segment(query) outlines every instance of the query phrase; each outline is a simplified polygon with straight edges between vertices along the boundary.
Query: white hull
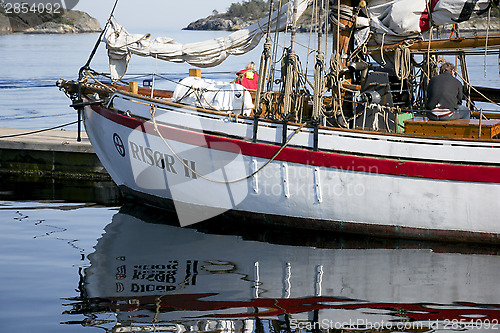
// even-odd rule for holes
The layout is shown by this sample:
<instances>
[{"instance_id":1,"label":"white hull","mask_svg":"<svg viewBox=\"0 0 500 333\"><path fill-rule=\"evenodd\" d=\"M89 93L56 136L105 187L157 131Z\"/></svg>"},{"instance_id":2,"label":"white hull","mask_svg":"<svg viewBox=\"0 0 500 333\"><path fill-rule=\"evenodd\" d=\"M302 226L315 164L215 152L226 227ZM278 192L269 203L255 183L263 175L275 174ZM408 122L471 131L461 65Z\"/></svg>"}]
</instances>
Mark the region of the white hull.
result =
<instances>
[{"instance_id":1,"label":"white hull","mask_svg":"<svg viewBox=\"0 0 500 333\"><path fill-rule=\"evenodd\" d=\"M320 152L312 151L313 134L311 129L303 128L292 139L287 147L273 160L273 155L278 151L282 135L282 125L262 122L259 126L257 143L251 143L253 124L251 120L237 120L218 114L199 112L193 108L157 103L155 114L159 129L168 144L159 136L151 122L117 114L101 107L85 108L86 129L96 152L113 179L121 188L161 205L163 201L173 201L182 225L191 224L229 210L252 217L264 218L289 225L418 238L499 242L500 224L496 219L498 201L500 197L500 143L489 141L466 141L420 138L339 130L320 130L318 145ZM117 94L113 100L113 108L149 119L150 104ZM246 180L230 183L262 168L259 172ZM297 127L290 126L289 137ZM202 213L192 207L202 207ZM200 174L215 181L205 180Z\"/></svg>"}]
</instances>

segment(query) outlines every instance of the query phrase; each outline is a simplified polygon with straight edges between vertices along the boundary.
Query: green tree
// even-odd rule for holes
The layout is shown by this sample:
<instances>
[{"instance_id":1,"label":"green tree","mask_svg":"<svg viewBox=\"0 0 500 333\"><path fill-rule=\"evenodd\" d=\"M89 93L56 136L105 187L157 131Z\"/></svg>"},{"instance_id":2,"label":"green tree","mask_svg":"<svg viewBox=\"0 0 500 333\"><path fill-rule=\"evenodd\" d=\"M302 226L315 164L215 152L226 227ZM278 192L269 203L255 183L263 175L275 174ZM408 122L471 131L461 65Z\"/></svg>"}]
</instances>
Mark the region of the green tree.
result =
<instances>
[{"instance_id":1,"label":"green tree","mask_svg":"<svg viewBox=\"0 0 500 333\"><path fill-rule=\"evenodd\" d=\"M248 0L241 3L232 3L224 16L231 18L234 17L239 17L245 20L257 20L267 15L269 8L269 2L265 0Z\"/></svg>"}]
</instances>

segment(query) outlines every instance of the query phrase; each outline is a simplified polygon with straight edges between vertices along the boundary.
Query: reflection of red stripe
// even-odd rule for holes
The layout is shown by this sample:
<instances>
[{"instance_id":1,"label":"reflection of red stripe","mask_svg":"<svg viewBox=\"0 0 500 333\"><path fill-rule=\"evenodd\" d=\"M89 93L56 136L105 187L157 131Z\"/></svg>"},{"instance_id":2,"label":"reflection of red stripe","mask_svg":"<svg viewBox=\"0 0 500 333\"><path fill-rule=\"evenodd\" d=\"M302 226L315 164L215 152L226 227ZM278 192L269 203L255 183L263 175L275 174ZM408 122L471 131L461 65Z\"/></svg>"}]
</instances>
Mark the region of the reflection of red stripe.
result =
<instances>
[{"instance_id":1,"label":"reflection of red stripe","mask_svg":"<svg viewBox=\"0 0 500 333\"><path fill-rule=\"evenodd\" d=\"M283 299L265 298L246 300L238 300L232 301L216 300L218 293L202 293L200 294L185 294L154 296L135 296L134 299L139 301L139 305L135 302L133 307L126 308L121 305L125 302L117 302L128 299L121 297L109 299L119 305L120 311L135 311L139 309L150 308L160 300L158 312L187 311L203 311L202 317L227 318L272 317L284 314L294 314L326 309L344 310L382 309L387 311L389 315L401 317L401 319L410 318L417 321L456 320L460 322L473 322L484 323L488 320L490 326L500 321L500 304L482 304L465 302L449 304L421 303L368 303L363 301L325 296ZM258 309L258 311L246 311L242 309ZM213 313L224 310L222 314ZM230 314L228 310L234 310Z\"/></svg>"},{"instance_id":2,"label":"reflection of red stripe","mask_svg":"<svg viewBox=\"0 0 500 333\"><path fill-rule=\"evenodd\" d=\"M318 166L351 171L432 179L480 182L500 183L500 167L454 164L422 162L381 158L365 157L334 153L321 152L287 147L278 155L277 160L301 164ZM270 159L280 148L274 145L256 143L219 136L205 134L159 125L159 129L162 135L167 139L197 146L201 142L206 142L206 146L216 150L238 153L249 156ZM121 125L153 135L157 135L151 122L146 121L118 114L99 106L91 106L95 111L106 118Z\"/></svg>"},{"instance_id":3,"label":"reflection of red stripe","mask_svg":"<svg viewBox=\"0 0 500 333\"><path fill-rule=\"evenodd\" d=\"M425 8L425 9L422 13L420 18L419 25L421 32L422 32L426 31L430 29L430 21L429 14L427 8ZM430 8L431 12L432 13L439 0L431 0L431 4Z\"/></svg>"}]
</instances>

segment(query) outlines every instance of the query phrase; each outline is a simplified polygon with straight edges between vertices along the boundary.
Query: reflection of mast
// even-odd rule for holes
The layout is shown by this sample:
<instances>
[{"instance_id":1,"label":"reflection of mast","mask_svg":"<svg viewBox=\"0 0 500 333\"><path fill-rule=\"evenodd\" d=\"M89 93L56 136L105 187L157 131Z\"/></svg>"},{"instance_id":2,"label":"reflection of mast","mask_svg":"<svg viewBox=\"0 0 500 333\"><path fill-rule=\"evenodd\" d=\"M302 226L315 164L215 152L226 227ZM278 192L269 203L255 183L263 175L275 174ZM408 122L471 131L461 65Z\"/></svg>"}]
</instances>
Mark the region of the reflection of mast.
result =
<instances>
[{"instance_id":1,"label":"reflection of mast","mask_svg":"<svg viewBox=\"0 0 500 333\"><path fill-rule=\"evenodd\" d=\"M291 281L290 283L291 275L291 263L287 262L285 268L284 276L283 281L283 289L282 298L284 298L289 299L291 295ZM281 320L285 322L287 332L291 332L290 321L290 315L285 309L281 309L285 312L284 313L283 315L279 315L278 318L282 318ZM276 305L278 305L277 303L276 301Z\"/></svg>"},{"instance_id":2,"label":"reflection of mast","mask_svg":"<svg viewBox=\"0 0 500 333\"><path fill-rule=\"evenodd\" d=\"M259 262L255 262L254 264L255 270L254 284L255 296L253 297L258 298L259 298L259 287L260 283L259 266Z\"/></svg>"},{"instance_id":3,"label":"reflection of mast","mask_svg":"<svg viewBox=\"0 0 500 333\"><path fill-rule=\"evenodd\" d=\"M323 265L318 265L317 267L316 265L315 284L315 295L316 297L320 297L322 293L322 289L323 271Z\"/></svg>"},{"instance_id":4,"label":"reflection of mast","mask_svg":"<svg viewBox=\"0 0 500 333\"><path fill-rule=\"evenodd\" d=\"M286 299L290 298L291 294L291 281L290 283L291 275L291 265L290 263L286 263L285 273L285 277L283 281L283 298L287 298Z\"/></svg>"},{"instance_id":5,"label":"reflection of mast","mask_svg":"<svg viewBox=\"0 0 500 333\"><path fill-rule=\"evenodd\" d=\"M322 292L323 272L323 265L317 265L315 268L315 276L314 291L315 297L321 297ZM314 309L311 314L313 318L309 317L311 321L312 325L312 331L313 333L317 333L321 332L321 328L319 320L319 309Z\"/></svg>"},{"instance_id":6,"label":"reflection of mast","mask_svg":"<svg viewBox=\"0 0 500 333\"><path fill-rule=\"evenodd\" d=\"M255 271L255 276L254 281L255 281L254 285L255 291L255 299L259 298L259 294L260 276L259 267L259 263L258 261L254 263ZM255 333L263 333L265 332L262 321L261 321L260 317L256 316L255 319ZM259 311L258 307L255 307L254 310L257 315Z\"/></svg>"}]
</instances>

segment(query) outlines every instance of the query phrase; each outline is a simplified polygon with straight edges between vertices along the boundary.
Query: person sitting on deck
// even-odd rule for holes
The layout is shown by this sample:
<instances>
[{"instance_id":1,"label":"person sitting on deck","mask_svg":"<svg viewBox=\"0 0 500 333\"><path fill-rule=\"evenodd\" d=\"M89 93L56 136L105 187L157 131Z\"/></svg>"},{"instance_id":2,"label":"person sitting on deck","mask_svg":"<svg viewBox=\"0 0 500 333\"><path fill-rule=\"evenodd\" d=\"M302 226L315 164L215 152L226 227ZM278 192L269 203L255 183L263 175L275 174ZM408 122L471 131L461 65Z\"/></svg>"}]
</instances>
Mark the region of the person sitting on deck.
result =
<instances>
[{"instance_id":1,"label":"person sitting on deck","mask_svg":"<svg viewBox=\"0 0 500 333\"><path fill-rule=\"evenodd\" d=\"M241 70L242 71L237 72L237 76L238 76L235 82L236 83L242 85L246 88L250 90L255 90L257 89L258 81L258 75L255 69L256 67L254 62L251 62L246 65L245 69Z\"/></svg>"},{"instance_id":2,"label":"person sitting on deck","mask_svg":"<svg viewBox=\"0 0 500 333\"><path fill-rule=\"evenodd\" d=\"M445 120L466 119L470 119L470 110L466 107L461 105L463 97L463 88L461 82L455 78L455 66L448 62L444 62L440 68L440 74L431 79L427 91L427 101L426 106L427 110L427 115L430 120Z\"/></svg>"}]
</instances>

